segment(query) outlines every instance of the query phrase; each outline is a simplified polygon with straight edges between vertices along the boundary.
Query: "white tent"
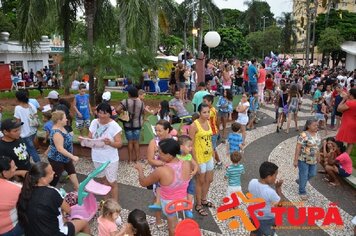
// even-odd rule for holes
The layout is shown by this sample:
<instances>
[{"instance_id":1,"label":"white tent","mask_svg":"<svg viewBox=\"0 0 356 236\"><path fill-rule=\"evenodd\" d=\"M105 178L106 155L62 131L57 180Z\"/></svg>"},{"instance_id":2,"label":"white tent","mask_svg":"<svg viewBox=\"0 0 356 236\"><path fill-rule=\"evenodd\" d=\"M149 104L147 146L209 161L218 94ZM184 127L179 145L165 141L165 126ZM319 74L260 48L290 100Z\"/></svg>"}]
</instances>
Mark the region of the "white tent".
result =
<instances>
[{"instance_id":1,"label":"white tent","mask_svg":"<svg viewBox=\"0 0 356 236\"><path fill-rule=\"evenodd\" d=\"M346 41L341 45L341 49L347 53L346 58L346 68L348 71L352 71L352 70L356 69L356 41Z\"/></svg>"}]
</instances>

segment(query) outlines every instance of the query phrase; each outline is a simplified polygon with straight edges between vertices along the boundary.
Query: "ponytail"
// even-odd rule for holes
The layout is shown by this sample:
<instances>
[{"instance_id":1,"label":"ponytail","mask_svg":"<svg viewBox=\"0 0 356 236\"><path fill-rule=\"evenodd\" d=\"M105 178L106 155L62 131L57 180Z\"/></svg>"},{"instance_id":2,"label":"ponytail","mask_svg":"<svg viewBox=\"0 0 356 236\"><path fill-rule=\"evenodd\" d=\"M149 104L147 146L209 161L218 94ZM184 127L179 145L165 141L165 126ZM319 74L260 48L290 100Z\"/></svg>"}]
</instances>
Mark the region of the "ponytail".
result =
<instances>
[{"instance_id":1,"label":"ponytail","mask_svg":"<svg viewBox=\"0 0 356 236\"><path fill-rule=\"evenodd\" d=\"M29 202L31 198L34 187L38 184L39 179L46 176L46 174L47 174L45 169L47 168L49 164L47 163L42 162L38 162L34 164L33 164L29 172L26 173L21 191L17 204L17 208L18 218L20 225L25 229L28 224L28 219L26 213L28 206Z\"/></svg>"}]
</instances>

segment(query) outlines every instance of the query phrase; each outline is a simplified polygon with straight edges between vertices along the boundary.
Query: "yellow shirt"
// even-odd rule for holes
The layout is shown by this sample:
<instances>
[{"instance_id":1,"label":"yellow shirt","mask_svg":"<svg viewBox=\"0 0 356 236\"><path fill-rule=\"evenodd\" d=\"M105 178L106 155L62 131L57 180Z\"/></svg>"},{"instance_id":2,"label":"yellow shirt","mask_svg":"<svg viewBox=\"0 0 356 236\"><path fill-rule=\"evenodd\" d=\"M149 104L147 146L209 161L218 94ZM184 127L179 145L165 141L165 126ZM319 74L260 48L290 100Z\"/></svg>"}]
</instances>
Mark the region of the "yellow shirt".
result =
<instances>
[{"instance_id":1,"label":"yellow shirt","mask_svg":"<svg viewBox=\"0 0 356 236\"><path fill-rule=\"evenodd\" d=\"M215 107L211 107L210 110L210 116L209 123L211 127L212 131L213 136L214 135L218 134L218 128L216 120L217 120L217 109L216 111Z\"/></svg>"},{"instance_id":2,"label":"yellow shirt","mask_svg":"<svg viewBox=\"0 0 356 236\"><path fill-rule=\"evenodd\" d=\"M198 164L202 164L207 162L213 157L212 136L213 133L209 123L209 130L207 131L203 129L199 121L200 120L195 120L194 123L197 127L197 131L195 135L194 146L195 154L197 161Z\"/></svg>"}]
</instances>

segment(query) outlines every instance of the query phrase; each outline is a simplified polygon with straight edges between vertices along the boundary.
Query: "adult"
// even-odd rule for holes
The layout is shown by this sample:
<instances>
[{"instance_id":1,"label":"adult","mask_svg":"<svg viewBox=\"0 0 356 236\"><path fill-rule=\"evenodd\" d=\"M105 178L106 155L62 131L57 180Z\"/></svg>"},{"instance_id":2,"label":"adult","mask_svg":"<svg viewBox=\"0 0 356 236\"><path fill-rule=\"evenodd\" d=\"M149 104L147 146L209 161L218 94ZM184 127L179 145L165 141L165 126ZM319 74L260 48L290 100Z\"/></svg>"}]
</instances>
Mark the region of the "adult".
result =
<instances>
[{"instance_id":1,"label":"adult","mask_svg":"<svg viewBox=\"0 0 356 236\"><path fill-rule=\"evenodd\" d=\"M191 170L192 169L190 163L187 161L183 161L177 158L180 153L180 145L176 140L172 139L166 139L159 142L159 152L160 158L164 165L157 168L152 172L149 176L145 177L142 164L136 164L135 167L138 171L140 185L145 187L153 184L154 183L160 183L160 199L162 206L162 212L167 216L169 234L170 236L174 235L175 228L178 222L176 214L168 214L165 209L168 204L173 201L187 198L187 189L190 178Z\"/></svg>"},{"instance_id":2,"label":"adult","mask_svg":"<svg viewBox=\"0 0 356 236\"><path fill-rule=\"evenodd\" d=\"M0 219L1 217L0 226L0 235L3 236L19 235L23 235L23 231L21 227L18 223L18 218L16 208L16 204L18 200L21 190L21 185L10 180L15 176L15 173L17 168L14 161L10 158L5 156L0 156L0 187L2 196L0 202Z\"/></svg>"},{"instance_id":3,"label":"adult","mask_svg":"<svg viewBox=\"0 0 356 236\"><path fill-rule=\"evenodd\" d=\"M34 162L39 162L40 158L34 145L34 140L36 136L37 128L38 124L39 123L35 124L31 122L36 118L37 114L37 109L33 105L29 103L29 99L26 92L22 90L16 92L16 96L18 104L15 108L14 115L18 122L22 122L23 124L21 128L21 137L26 144L26 148L28 152L32 158Z\"/></svg>"},{"instance_id":4,"label":"adult","mask_svg":"<svg viewBox=\"0 0 356 236\"><path fill-rule=\"evenodd\" d=\"M321 142L320 138L318 134L318 120L307 120L305 126L304 131L299 134L297 141L294 158L293 164L295 168L299 167L298 168L299 179L297 181L299 185L299 194L302 200L307 200L306 184L310 179L316 175L317 164L320 160L320 151L319 145L320 147Z\"/></svg>"},{"instance_id":5,"label":"adult","mask_svg":"<svg viewBox=\"0 0 356 236\"><path fill-rule=\"evenodd\" d=\"M223 89L231 89L232 82L231 67L229 64L225 64L224 67L224 69L222 73L222 81Z\"/></svg>"},{"instance_id":6,"label":"adult","mask_svg":"<svg viewBox=\"0 0 356 236\"><path fill-rule=\"evenodd\" d=\"M180 95L179 91L177 91L174 93L174 97L173 99L169 101L169 105L170 109L174 110L176 114L175 115L179 118L177 119L173 117L172 122L172 123L176 123L179 122L181 117L188 116L189 114L189 113L184 106L184 104L183 100L180 99Z\"/></svg>"},{"instance_id":7,"label":"adult","mask_svg":"<svg viewBox=\"0 0 356 236\"><path fill-rule=\"evenodd\" d=\"M192 101L194 107L194 111L196 112L199 106L203 101L203 98L204 96L209 94L208 90L207 92L206 89L206 83L204 82L200 82L198 86L198 92L195 93L193 98Z\"/></svg>"},{"instance_id":8,"label":"adult","mask_svg":"<svg viewBox=\"0 0 356 236\"><path fill-rule=\"evenodd\" d=\"M265 69L265 63L262 62L258 73L258 77L257 84L258 90L259 102L260 104L264 104L264 92L266 77L267 73Z\"/></svg>"},{"instance_id":9,"label":"adult","mask_svg":"<svg viewBox=\"0 0 356 236\"><path fill-rule=\"evenodd\" d=\"M117 182L117 178L119 163L119 155L118 148L122 147L121 133L122 129L115 121L111 119L112 111L110 105L106 103L102 103L98 105L97 109L98 118L93 120L89 128L89 133L88 137L95 140L103 142L103 145L89 145L92 149L91 155L95 169L99 167L105 162L110 161L110 163L104 171L100 173L97 177L102 179L103 183L112 187L110 193L111 197L117 201L119 201L119 191Z\"/></svg>"},{"instance_id":10,"label":"adult","mask_svg":"<svg viewBox=\"0 0 356 236\"><path fill-rule=\"evenodd\" d=\"M159 120L156 124L155 129L156 137L150 141L147 151L147 158L148 162L153 168L154 169L161 166L164 166L165 163L160 159L158 149L159 151L159 142L166 139L171 138L171 137L170 133L173 129L168 121L164 120ZM156 225L160 225L162 224L161 219L161 213L162 212L158 211L155 213L156 221ZM160 204L157 202L153 203L156 204ZM157 186L155 186L156 188L157 190Z\"/></svg>"},{"instance_id":11,"label":"adult","mask_svg":"<svg viewBox=\"0 0 356 236\"><path fill-rule=\"evenodd\" d=\"M72 154L73 152L73 141L72 135L68 133L64 127L67 123L67 119L65 113L59 110L52 113L53 126L51 130L49 138L50 140L49 144L48 159L55 173L53 180L50 184L52 186L56 186L64 170L67 172L70 179L73 185L75 190L78 190L79 184L76 174L74 163L78 162L79 157Z\"/></svg>"},{"instance_id":12,"label":"adult","mask_svg":"<svg viewBox=\"0 0 356 236\"><path fill-rule=\"evenodd\" d=\"M214 158L213 159L214 152L212 144L212 136L213 132L209 124L210 114L210 110L208 105L203 103L204 104L200 104L198 108L199 118L193 122L189 131L189 134L193 142L193 150L192 155L194 159L199 165L199 171L196 178L196 204L195 209L199 214L203 216L207 216L208 214L204 207L213 207L213 204L207 200L207 196L209 189L210 185L213 180Z\"/></svg>"},{"instance_id":13,"label":"adult","mask_svg":"<svg viewBox=\"0 0 356 236\"><path fill-rule=\"evenodd\" d=\"M186 79L184 75L185 73L185 68L183 64L181 63L179 63L176 72L177 73L176 75L178 78L178 88L180 93L180 97L183 101L184 100L185 92L186 87L185 82Z\"/></svg>"},{"instance_id":14,"label":"adult","mask_svg":"<svg viewBox=\"0 0 356 236\"><path fill-rule=\"evenodd\" d=\"M70 214L71 209L59 192L60 191L48 185L52 182L54 174L51 164L40 162L34 164L26 175L17 205L17 209L19 221L20 224L23 228L26 236L49 235L63 235L73 236L79 232L90 233L90 230L88 222L81 220L74 220L65 222L64 224L62 212Z\"/></svg>"},{"instance_id":15,"label":"adult","mask_svg":"<svg viewBox=\"0 0 356 236\"><path fill-rule=\"evenodd\" d=\"M72 133L73 131L71 124L72 123L71 120L72 119L70 113L70 104L67 104L64 100L60 100L59 94L57 91L53 90L49 92L47 97L46 97L48 100L52 109L52 113L53 112L57 110L61 110L64 111L67 118L67 124L65 125L65 129L66 129L68 133Z\"/></svg>"},{"instance_id":16,"label":"adult","mask_svg":"<svg viewBox=\"0 0 356 236\"><path fill-rule=\"evenodd\" d=\"M42 97L43 94L43 90L42 87L44 82L45 82L43 77L43 73L41 71L37 71L36 74L35 74L38 87L37 88L39 91Z\"/></svg>"},{"instance_id":17,"label":"adult","mask_svg":"<svg viewBox=\"0 0 356 236\"><path fill-rule=\"evenodd\" d=\"M338 104L337 110L338 112L342 112L341 125L339 130L336 136L336 140L341 141L347 143L347 147L346 152L350 155L352 151L353 145L356 141L356 124L355 120L356 116L356 88L352 88L347 95L344 91L342 94L343 99L339 105Z\"/></svg>"},{"instance_id":18,"label":"adult","mask_svg":"<svg viewBox=\"0 0 356 236\"><path fill-rule=\"evenodd\" d=\"M241 125L241 131L243 139L243 144L245 144L246 134L246 125L247 125L249 121L248 112L250 105L250 104L248 101L248 99L247 94L243 94L239 103L237 107L236 106L236 110L238 113L238 117L236 121L238 123Z\"/></svg>"},{"instance_id":19,"label":"adult","mask_svg":"<svg viewBox=\"0 0 356 236\"><path fill-rule=\"evenodd\" d=\"M321 150L320 151L320 163L324 170L317 171L320 173L325 174L326 174L325 168L328 163L329 160L333 160L334 159L339 155L341 154L340 151L340 150L336 144L335 138L333 137L328 137L323 141L323 145Z\"/></svg>"},{"instance_id":20,"label":"adult","mask_svg":"<svg viewBox=\"0 0 356 236\"><path fill-rule=\"evenodd\" d=\"M140 133L143 122L145 106L143 102L138 97L138 91L134 86L128 90L128 99L122 100L116 110L118 114L119 114L125 111L129 113L129 120L123 122L124 126L125 135L128 142L128 152L129 162L132 161L137 162L135 161L139 160L140 151L139 147Z\"/></svg>"},{"instance_id":21,"label":"adult","mask_svg":"<svg viewBox=\"0 0 356 236\"><path fill-rule=\"evenodd\" d=\"M248 61L246 61L243 68L243 82L244 92L248 93L249 92L248 79L249 78L248 75L248 69L249 65Z\"/></svg>"},{"instance_id":22,"label":"adult","mask_svg":"<svg viewBox=\"0 0 356 236\"><path fill-rule=\"evenodd\" d=\"M252 59L251 62L251 63L248 68L248 77L249 93L252 94L253 92L257 92L257 79L259 75L256 66L256 59Z\"/></svg>"}]
</instances>

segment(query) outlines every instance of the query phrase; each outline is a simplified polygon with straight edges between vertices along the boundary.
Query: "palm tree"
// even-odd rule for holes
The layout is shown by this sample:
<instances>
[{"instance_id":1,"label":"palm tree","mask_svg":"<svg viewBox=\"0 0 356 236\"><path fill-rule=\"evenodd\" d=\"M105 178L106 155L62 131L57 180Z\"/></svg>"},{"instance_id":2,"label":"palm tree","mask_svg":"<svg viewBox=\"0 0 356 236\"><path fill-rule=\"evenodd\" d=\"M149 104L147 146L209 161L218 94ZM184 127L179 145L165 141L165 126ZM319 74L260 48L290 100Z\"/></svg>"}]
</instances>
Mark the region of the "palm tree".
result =
<instances>
[{"instance_id":1,"label":"palm tree","mask_svg":"<svg viewBox=\"0 0 356 236\"><path fill-rule=\"evenodd\" d=\"M283 12L281 17L277 19L277 23L282 27L282 34L281 36L282 40L282 44L284 53L288 53L296 46L297 40L297 31L296 22L292 17L292 13L287 13Z\"/></svg>"}]
</instances>

